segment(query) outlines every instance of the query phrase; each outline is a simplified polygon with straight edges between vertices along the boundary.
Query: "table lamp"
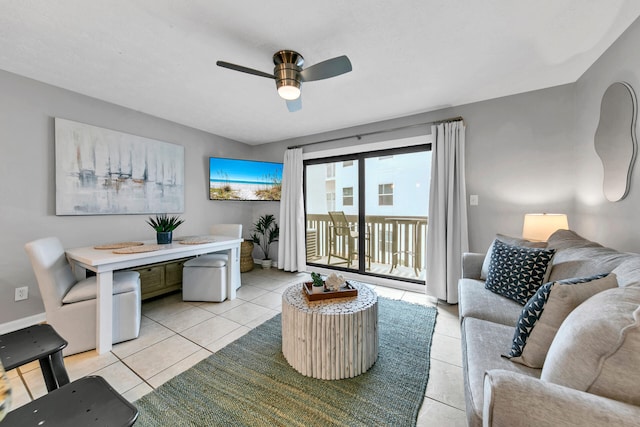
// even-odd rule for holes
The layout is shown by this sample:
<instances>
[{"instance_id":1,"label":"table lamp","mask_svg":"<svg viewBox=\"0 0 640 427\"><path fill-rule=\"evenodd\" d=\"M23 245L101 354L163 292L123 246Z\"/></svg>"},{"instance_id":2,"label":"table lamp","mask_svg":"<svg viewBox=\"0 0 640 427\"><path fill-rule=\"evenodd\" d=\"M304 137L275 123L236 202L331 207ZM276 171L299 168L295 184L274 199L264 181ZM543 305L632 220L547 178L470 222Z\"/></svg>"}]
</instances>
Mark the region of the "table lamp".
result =
<instances>
[{"instance_id":1,"label":"table lamp","mask_svg":"<svg viewBox=\"0 0 640 427\"><path fill-rule=\"evenodd\" d=\"M523 238L532 241L547 241L550 235L559 229L568 229L568 220L566 214L532 213L534 214L525 214L523 228Z\"/></svg>"}]
</instances>

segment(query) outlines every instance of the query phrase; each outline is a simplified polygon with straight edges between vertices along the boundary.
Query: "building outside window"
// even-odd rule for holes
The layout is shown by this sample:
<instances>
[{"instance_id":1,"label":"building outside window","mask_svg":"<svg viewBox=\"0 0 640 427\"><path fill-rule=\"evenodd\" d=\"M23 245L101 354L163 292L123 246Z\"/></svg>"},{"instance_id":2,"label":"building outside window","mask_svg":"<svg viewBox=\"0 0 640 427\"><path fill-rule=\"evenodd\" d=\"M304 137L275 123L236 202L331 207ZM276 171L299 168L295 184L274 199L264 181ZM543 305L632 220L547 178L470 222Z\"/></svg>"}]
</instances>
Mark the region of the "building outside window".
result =
<instances>
[{"instance_id":1,"label":"building outside window","mask_svg":"<svg viewBox=\"0 0 640 427\"><path fill-rule=\"evenodd\" d=\"M378 184L378 201L379 206L393 206L393 183L388 183L386 184Z\"/></svg>"},{"instance_id":2,"label":"building outside window","mask_svg":"<svg viewBox=\"0 0 640 427\"><path fill-rule=\"evenodd\" d=\"M326 178L335 178L335 163L328 163L326 166Z\"/></svg>"},{"instance_id":3,"label":"building outside window","mask_svg":"<svg viewBox=\"0 0 640 427\"><path fill-rule=\"evenodd\" d=\"M336 197L336 196L335 192L326 192L326 197L327 211L335 211L336 207L335 201Z\"/></svg>"},{"instance_id":4,"label":"building outside window","mask_svg":"<svg viewBox=\"0 0 640 427\"><path fill-rule=\"evenodd\" d=\"M342 193L343 201L342 199L343 206L353 206L353 187L346 187L342 189Z\"/></svg>"}]
</instances>

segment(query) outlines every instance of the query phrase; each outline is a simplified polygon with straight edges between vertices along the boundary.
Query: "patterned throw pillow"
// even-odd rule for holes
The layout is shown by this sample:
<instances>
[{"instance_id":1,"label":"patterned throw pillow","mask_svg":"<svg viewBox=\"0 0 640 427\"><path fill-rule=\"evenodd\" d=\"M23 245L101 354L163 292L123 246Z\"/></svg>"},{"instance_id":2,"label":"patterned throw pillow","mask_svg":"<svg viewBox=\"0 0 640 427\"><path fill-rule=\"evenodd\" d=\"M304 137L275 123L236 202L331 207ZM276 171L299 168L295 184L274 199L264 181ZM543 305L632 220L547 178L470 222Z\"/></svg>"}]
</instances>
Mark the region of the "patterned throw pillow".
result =
<instances>
[{"instance_id":1,"label":"patterned throw pillow","mask_svg":"<svg viewBox=\"0 0 640 427\"><path fill-rule=\"evenodd\" d=\"M525 305L517 322L510 353L504 356L514 362L534 368L542 368L548 351L559 328L566 317L579 305L592 296L604 290L617 287L616 275L605 273L583 278L574 278L553 282L549 282L541 286L536 293Z\"/></svg>"},{"instance_id":2,"label":"patterned throw pillow","mask_svg":"<svg viewBox=\"0 0 640 427\"><path fill-rule=\"evenodd\" d=\"M518 302L523 305L533 296L541 285L547 281L550 263L556 251L552 249L530 248L505 244L499 240L495 240L493 248L485 288L493 292Z\"/></svg>"},{"instance_id":3,"label":"patterned throw pillow","mask_svg":"<svg viewBox=\"0 0 640 427\"><path fill-rule=\"evenodd\" d=\"M504 243L511 245L532 248L547 248L547 242L542 242L532 241L516 237L509 236L501 234L497 234L494 240L489 247L486 254L482 265L480 277L481 280L486 280L488 273L491 257L495 240L499 240Z\"/></svg>"}]
</instances>

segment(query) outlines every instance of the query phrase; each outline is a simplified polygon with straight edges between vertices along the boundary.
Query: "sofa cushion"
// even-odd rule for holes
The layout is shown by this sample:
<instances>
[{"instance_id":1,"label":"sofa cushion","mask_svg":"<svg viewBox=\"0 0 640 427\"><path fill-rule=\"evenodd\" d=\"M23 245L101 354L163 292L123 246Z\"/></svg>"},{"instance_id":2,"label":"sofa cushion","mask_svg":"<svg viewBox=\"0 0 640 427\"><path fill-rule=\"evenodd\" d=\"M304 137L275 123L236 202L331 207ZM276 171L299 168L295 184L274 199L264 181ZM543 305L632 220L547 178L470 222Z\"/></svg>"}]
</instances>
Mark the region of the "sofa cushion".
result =
<instances>
[{"instance_id":1,"label":"sofa cushion","mask_svg":"<svg viewBox=\"0 0 640 427\"><path fill-rule=\"evenodd\" d=\"M495 369L502 369L533 377L539 378L541 370L527 367L523 365L512 363L507 359L500 357L505 347L509 346L513 332L513 326L502 325L479 319L468 317L463 320L462 329L462 341L465 395L469 425L482 425L483 397L484 378L485 372Z\"/></svg>"},{"instance_id":2,"label":"sofa cushion","mask_svg":"<svg viewBox=\"0 0 640 427\"><path fill-rule=\"evenodd\" d=\"M96 277L92 276L77 283L69 290L62 300L63 304L67 304L96 299L97 295L97 286ZM140 288L140 282L139 273L134 271L122 271L113 273L113 295L130 292L134 292Z\"/></svg>"},{"instance_id":3,"label":"sofa cushion","mask_svg":"<svg viewBox=\"0 0 640 427\"><path fill-rule=\"evenodd\" d=\"M600 273L611 272L621 264L635 255L617 251L609 248L601 247L577 247L558 250L553 261L549 281L554 281L577 277L584 277Z\"/></svg>"},{"instance_id":4,"label":"sofa cushion","mask_svg":"<svg viewBox=\"0 0 640 427\"><path fill-rule=\"evenodd\" d=\"M553 261L549 281L555 281L575 277L584 277L600 273L611 272L623 263L629 259L639 257L635 254L631 254L604 247L597 243L587 240L571 230L558 230L549 237L548 248L557 250ZM618 281L621 286L626 286L622 283L628 283L627 279L618 274ZM636 276L640 281L640 273Z\"/></svg>"},{"instance_id":5,"label":"sofa cushion","mask_svg":"<svg viewBox=\"0 0 640 427\"><path fill-rule=\"evenodd\" d=\"M528 248L506 244L496 239L493 246L490 265L485 287L489 290L524 305L535 293L540 286L547 281L550 263L556 250L537 248Z\"/></svg>"},{"instance_id":6,"label":"sofa cushion","mask_svg":"<svg viewBox=\"0 0 640 427\"><path fill-rule=\"evenodd\" d=\"M640 405L640 348L640 287L631 286L606 290L591 297L572 312L562 324L549 350L540 379L568 387L632 404Z\"/></svg>"},{"instance_id":7,"label":"sofa cushion","mask_svg":"<svg viewBox=\"0 0 640 427\"><path fill-rule=\"evenodd\" d=\"M547 242L536 242L516 237L508 236L500 234L496 234L496 236L494 240L488 249L483 263L481 272L480 279L486 280L488 273L495 240L512 245L533 248L547 248Z\"/></svg>"},{"instance_id":8,"label":"sofa cushion","mask_svg":"<svg viewBox=\"0 0 640 427\"><path fill-rule=\"evenodd\" d=\"M471 317L514 327L522 310L522 305L514 301L492 292L485 289L485 282L474 279L461 279L459 282L458 293L458 308L460 318Z\"/></svg>"},{"instance_id":9,"label":"sofa cushion","mask_svg":"<svg viewBox=\"0 0 640 427\"><path fill-rule=\"evenodd\" d=\"M572 310L590 297L601 291L617 287L617 283L615 275L600 274L592 277L568 279L562 281L546 283L540 287L536 293L527 303L523 309L516 327L510 353L505 357L510 358L512 362L520 363L533 368L542 368L546 355L559 327Z\"/></svg>"},{"instance_id":10,"label":"sofa cushion","mask_svg":"<svg viewBox=\"0 0 640 427\"><path fill-rule=\"evenodd\" d=\"M618 281L618 286L626 286L640 284L640 255L634 254L630 254L629 258L628 258L611 271L616 274Z\"/></svg>"},{"instance_id":11,"label":"sofa cushion","mask_svg":"<svg viewBox=\"0 0 640 427\"><path fill-rule=\"evenodd\" d=\"M547 247L551 249L561 250L564 249L582 247L603 247L599 244L588 240L571 230L557 230L548 238Z\"/></svg>"}]
</instances>

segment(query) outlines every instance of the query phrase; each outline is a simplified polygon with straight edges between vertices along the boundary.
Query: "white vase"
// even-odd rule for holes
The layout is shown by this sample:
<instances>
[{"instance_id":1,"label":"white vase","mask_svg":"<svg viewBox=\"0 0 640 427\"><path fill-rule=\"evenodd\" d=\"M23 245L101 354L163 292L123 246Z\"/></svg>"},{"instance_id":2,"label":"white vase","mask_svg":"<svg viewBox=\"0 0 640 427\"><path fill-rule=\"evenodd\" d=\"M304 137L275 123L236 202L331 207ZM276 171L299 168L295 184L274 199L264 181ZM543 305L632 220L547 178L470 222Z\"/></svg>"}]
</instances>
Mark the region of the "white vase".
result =
<instances>
[{"instance_id":1,"label":"white vase","mask_svg":"<svg viewBox=\"0 0 640 427\"><path fill-rule=\"evenodd\" d=\"M271 267L271 261L270 259L266 259L261 261L261 265L263 269L270 269Z\"/></svg>"},{"instance_id":2,"label":"white vase","mask_svg":"<svg viewBox=\"0 0 640 427\"><path fill-rule=\"evenodd\" d=\"M323 293L324 291L324 286L312 286L312 293L314 294Z\"/></svg>"}]
</instances>

